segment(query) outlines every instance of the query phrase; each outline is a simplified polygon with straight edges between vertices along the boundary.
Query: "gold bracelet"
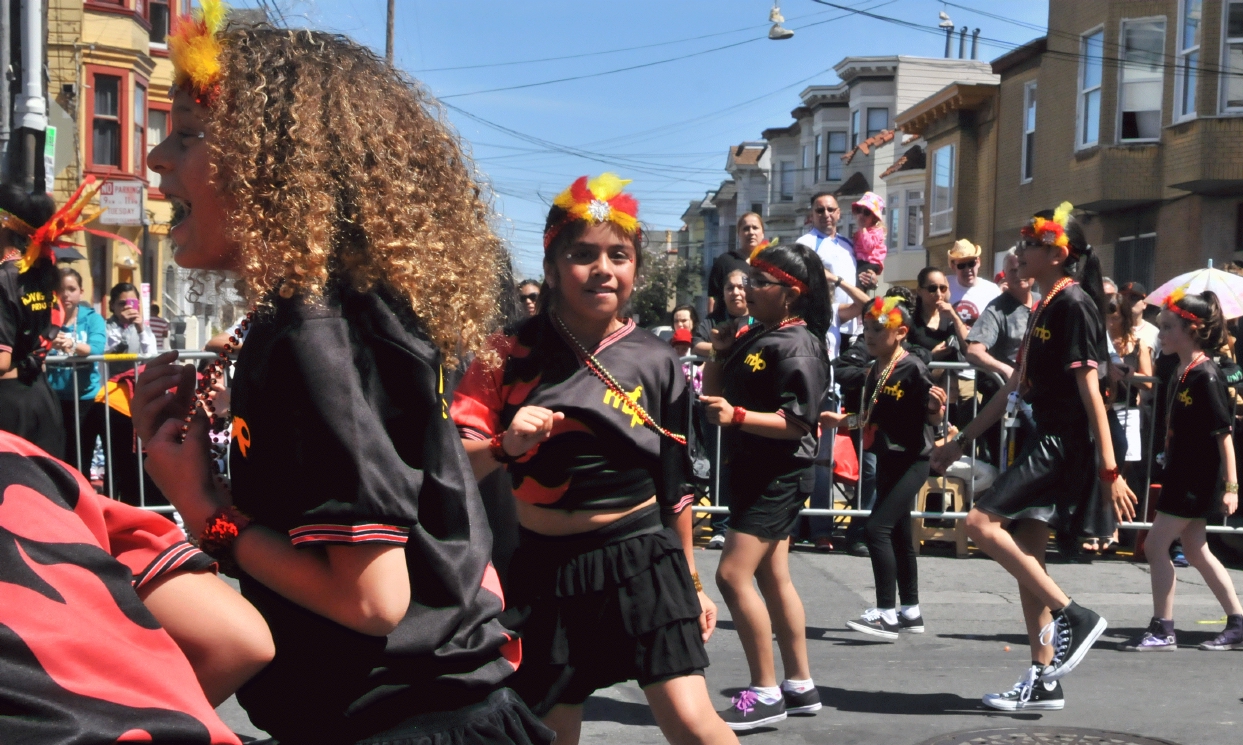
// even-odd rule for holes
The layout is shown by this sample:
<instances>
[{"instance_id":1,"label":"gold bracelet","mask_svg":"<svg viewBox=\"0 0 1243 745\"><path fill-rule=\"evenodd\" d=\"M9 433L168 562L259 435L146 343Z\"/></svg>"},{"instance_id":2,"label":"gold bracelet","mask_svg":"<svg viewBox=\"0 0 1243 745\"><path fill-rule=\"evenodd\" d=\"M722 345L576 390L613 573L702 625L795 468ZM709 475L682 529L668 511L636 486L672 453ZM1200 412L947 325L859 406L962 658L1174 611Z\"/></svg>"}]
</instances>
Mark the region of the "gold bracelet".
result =
<instances>
[{"instance_id":1,"label":"gold bracelet","mask_svg":"<svg viewBox=\"0 0 1243 745\"><path fill-rule=\"evenodd\" d=\"M697 592L703 592L703 586L698 573L692 571L691 576L694 585Z\"/></svg>"},{"instance_id":2,"label":"gold bracelet","mask_svg":"<svg viewBox=\"0 0 1243 745\"><path fill-rule=\"evenodd\" d=\"M1229 494L1230 493L1237 494L1239 489L1239 484L1236 482L1225 482L1225 487L1224 492Z\"/></svg>"}]
</instances>

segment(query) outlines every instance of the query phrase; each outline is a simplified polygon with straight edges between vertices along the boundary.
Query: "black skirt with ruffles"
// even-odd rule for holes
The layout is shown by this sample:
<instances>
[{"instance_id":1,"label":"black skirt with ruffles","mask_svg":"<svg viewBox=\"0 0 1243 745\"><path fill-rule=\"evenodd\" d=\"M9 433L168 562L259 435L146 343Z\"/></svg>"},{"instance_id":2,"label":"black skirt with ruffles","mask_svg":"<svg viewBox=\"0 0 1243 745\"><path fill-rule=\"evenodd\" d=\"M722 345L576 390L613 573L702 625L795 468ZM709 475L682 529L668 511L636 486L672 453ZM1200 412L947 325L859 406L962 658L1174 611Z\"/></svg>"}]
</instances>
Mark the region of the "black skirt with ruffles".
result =
<instances>
[{"instance_id":1,"label":"black skirt with ruffles","mask_svg":"<svg viewBox=\"0 0 1243 745\"><path fill-rule=\"evenodd\" d=\"M502 619L505 626L521 633L523 656L518 670L507 682L540 717L557 704L582 705L594 690L635 679L641 687L686 675L699 674L709 665L698 622L701 609L678 534L662 526L659 511L654 505L590 533L553 537L523 529L510 567L507 597L510 605Z\"/></svg>"}]
</instances>

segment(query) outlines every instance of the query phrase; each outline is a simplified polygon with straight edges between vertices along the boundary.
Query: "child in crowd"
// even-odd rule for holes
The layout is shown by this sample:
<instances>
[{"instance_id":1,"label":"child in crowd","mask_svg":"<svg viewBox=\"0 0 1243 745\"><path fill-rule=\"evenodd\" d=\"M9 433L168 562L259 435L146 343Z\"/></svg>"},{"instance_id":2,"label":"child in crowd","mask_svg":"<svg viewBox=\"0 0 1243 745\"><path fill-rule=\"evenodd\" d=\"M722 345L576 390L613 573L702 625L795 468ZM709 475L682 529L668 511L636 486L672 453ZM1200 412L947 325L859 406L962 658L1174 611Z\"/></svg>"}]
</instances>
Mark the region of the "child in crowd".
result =
<instances>
[{"instance_id":1,"label":"child in crowd","mask_svg":"<svg viewBox=\"0 0 1243 745\"><path fill-rule=\"evenodd\" d=\"M856 231L853 238L854 253L858 272L870 271L879 276L883 271L884 262L887 255L886 233L883 223L885 204L881 195L868 191L860 199L852 204L852 211L856 224Z\"/></svg>"},{"instance_id":2,"label":"child in crowd","mask_svg":"<svg viewBox=\"0 0 1243 745\"><path fill-rule=\"evenodd\" d=\"M812 712L822 707L811 677L806 646L804 608L788 572L789 539L815 483L814 460L819 444L818 419L829 375L824 341L831 319L827 279L820 259L807 247L797 244L769 247L752 256L745 299L756 324L739 337L734 333L741 319L713 331L714 358L705 365L704 397L709 422L723 427L730 506L730 520L716 580L737 627L750 670L750 684L721 715L734 730L747 730L785 719L788 712ZM772 648L774 630L787 679L778 687Z\"/></svg>"},{"instance_id":3,"label":"child in crowd","mask_svg":"<svg viewBox=\"0 0 1243 745\"><path fill-rule=\"evenodd\" d=\"M1154 522L1145 542L1153 591L1154 616L1145 632L1121 645L1127 651L1172 651L1177 648L1173 616L1176 575L1168 550L1173 541L1180 538L1187 561L1197 569L1227 614L1225 631L1199 647L1207 651L1243 649L1243 610L1228 573L1210 550L1205 537L1207 520L1234 513L1238 505L1238 477L1232 433L1234 418L1222 371L1208 356L1221 347L1226 329L1217 295L1209 291L1189 296L1180 288L1169 296L1159 318L1159 343L1163 354L1176 355L1180 364L1169 386L1167 402L1167 430L1164 454L1165 476Z\"/></svg>"},{"instance_id":4,"label":"child in crowd","mask_svg":"<svg viewBox=\"0 0 1243 745\"><path fill-rule=\"evenodd\" d=\"M106 324L106 352L112 354L136 354L147 356L156 354L157 342L151 329L143 324L137 288L132 283L122 282L113 286L109 294L109 307L112 313Z\"/></svg>"},{"instance_id":5,"label":"child in crowd","mask_svg":"<svg viewBox=\"0 0 1243 745\"><path fill-rule=\"evenodd\" d=\"M917 551L912 547L910 515L915 497L927 480L934 425L941 422L946 400L945 391L933 385L926 366L902 346L911 326L913 309L904 305L899 297L876 298L865 314L864 334L868 352L875 360L866 381L864 410L858 415L865 450L876 455L877 498L866 525L866 536L875 578L877 605L846 625L857 631L886 639L896 639L900 631L923 633L924 625L918 604ZM903 605L899 611L894 593L895 583Z\"/></svg>"}]
</instances>

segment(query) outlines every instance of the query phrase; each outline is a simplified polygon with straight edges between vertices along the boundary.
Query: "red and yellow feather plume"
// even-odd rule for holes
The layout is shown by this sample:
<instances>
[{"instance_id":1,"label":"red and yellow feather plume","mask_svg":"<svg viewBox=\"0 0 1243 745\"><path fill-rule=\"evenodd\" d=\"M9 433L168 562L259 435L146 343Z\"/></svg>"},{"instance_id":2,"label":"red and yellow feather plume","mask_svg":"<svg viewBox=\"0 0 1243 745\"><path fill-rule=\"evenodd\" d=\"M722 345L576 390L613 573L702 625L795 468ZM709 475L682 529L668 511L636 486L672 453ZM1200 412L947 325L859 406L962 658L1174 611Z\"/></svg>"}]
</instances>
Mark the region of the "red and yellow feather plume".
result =
<instances>
[{"instance_id":1,"label":"red and yellow feather plume","mask_svg":"<svg viewBox=\"0 0 1243 745\"><path fill-rule=\"evenodd\" d=\"M546 232L544 243L546 248L566 222L580 220L593 224L612 222L628 235L635 233L638 228L638 202L633 196L623 191L624 187L632 182L628 179L622 179L613 173L604 173L589 181L587 176L582 176L554 199L553 204L567 212L567 219Z\"/></svg>"},{"instance_id":2,"label":"red and yellow feather plume","mask_svg":"<svg viewBox=\"0 0 1243 745\"><path fill-rule=\"evenodd\" d=\"M220 59L223 49L218 33L223 29L228 8L221 0L201 0L201 6L191 18L181 18L167 39L174 70L174 84L191 92L201 104L209 104L217 94L222 70Z\"/></svg>"},{"instance_id":3,"label":"red and yellow feather plume","mask_svg":"<svg viewBox=\"0 0 1243 745\"><path fill-rule=\"evenodd\" d=\"M903 324L902 313L898 306L902 299L898 297L876 297L867 309L866 318L881 321L886 328L895 329Z\"/></svg>"},{"instance_id":4,"label":"red and yellow feather plume","mask_svg":"<svg viewBox=\"0 0 1243 745\"><path fill-rule=\"evenodd\" d=\"M63 238L67 234L86 230L86 225L97 217L103 211L98 211L85 220L80 219L82 213L102 186L102 182L96 185L94 176L87 176L84 181L60 209L43 225L29 233L29 244L18 262L19 273L25 273L42 256L46 255L55 262L54 248L72 245Z\"/></svg>"}]
</instances>

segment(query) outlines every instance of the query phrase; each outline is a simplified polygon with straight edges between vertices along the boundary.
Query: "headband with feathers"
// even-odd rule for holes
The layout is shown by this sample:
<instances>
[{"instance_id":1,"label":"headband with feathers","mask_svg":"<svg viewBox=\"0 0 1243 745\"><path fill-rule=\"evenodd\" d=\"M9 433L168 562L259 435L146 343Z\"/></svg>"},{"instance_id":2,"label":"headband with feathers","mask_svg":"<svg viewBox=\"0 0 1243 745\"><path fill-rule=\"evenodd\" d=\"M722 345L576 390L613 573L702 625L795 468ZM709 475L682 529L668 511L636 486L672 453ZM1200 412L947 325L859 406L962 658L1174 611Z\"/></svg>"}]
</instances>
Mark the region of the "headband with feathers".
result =
<instances>
[{"instance_id":1,"label":"headband with feathers","mask_svg":"<svg viewBox=\"0 0 1243 745\"><path fill-rule=\"evenodd\" d=\"M898 297L876 297L869 306L866 315L869 319L881 321L886 328L895 329L902 325L903 319L901 310L898 306L903 300Z\"/></svg>"},{"instance_id":2,"label":"headband with feathers","mask_svg":"<svg viewBox=\"0 0 1243 745\"><path fill-rule=\"evenodd\" d=\"M222 70L220 58L224 48L218 36L224 26L229 7L220 0L201 0L201 6L192 18L181 17L168 38L169 51L174 68L174 85L190 92L199 104L210 105L218 94Z\"/></svg>"},{"instance_id":3,"label":"headband with feathers","mask_svg":"<svg viewBox=\"0 0 1243 745\"><path fill-rule=\"evenodd\" d=\"M604 173L589 181L587 176L582 176L554 199L553 204L568 213L563 220L547 229L544 236L544 247L548 247L567 223L582 220L592 225L605 222L612 222L628 235L632 235L638 230L638 201L622 189L633 180L623 179L613 173Z\"/></svg>"},{"instance_id":4,"label":"headband with feathers","mask_svg":"<svg viewBox=\"0 0 1243 745\"><path fill-rule=\"evenodd\" d=\"M1021 228L1021 234L1028 239L1041 244L1067 248L1073 251L1069 244L1069 239L1065 231L1070 215L1074 208L1070 202L1064 201L1055 209L1052 219L1048 219L1041 217L1033 217L1030 224Z\"/></svg>"},{"instance_id":5,"label":"headband with feathers","mask_svg":"<svg viewBox=\"0 0 1243 745\"><path fill-rule=\"evenodd\" d=\"M1186 296L1187 285L1183 285L1175 288L1167 298L1164 304L1165 309L1179 316L1193 325L1203 324L1203 320L1189 310L1183 308L1178 305Z\"/></svg>"}]
</instances>

